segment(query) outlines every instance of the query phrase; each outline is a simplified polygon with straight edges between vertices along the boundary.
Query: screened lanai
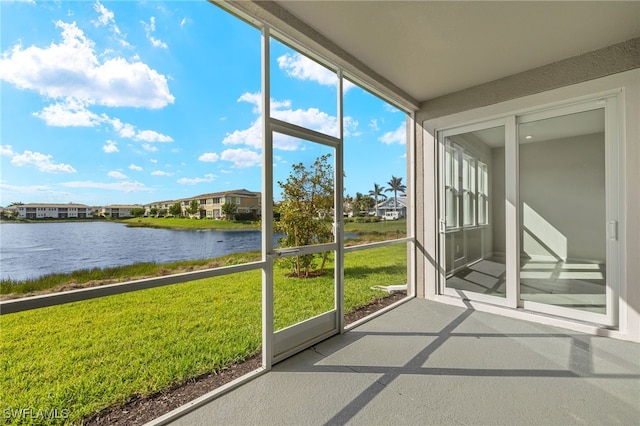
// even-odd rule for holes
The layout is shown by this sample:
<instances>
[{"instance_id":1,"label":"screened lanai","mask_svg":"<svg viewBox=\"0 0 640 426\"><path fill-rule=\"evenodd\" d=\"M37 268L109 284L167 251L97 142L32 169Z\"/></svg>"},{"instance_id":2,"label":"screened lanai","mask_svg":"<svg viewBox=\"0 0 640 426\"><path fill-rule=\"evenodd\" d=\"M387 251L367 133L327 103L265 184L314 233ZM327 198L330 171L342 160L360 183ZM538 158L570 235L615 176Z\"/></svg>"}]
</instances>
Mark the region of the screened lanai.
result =
<instances>
[{"instance_id":1,"label":"screened lanai","mask_svg":"<svg viewBox=\"0 0 640 426\"><path fill-rule=\"evenodd\" d=\"M640 273L635 259L639 251L637 177L638 145L640 5L622 2L476 2L472 3L404 2L340 2L328 7L322 2L284 2L242 3L237 7L311 47L387 97L408 110L407 155L410 232L415 242L415 252L411 255L416 297L465 309L468 316L480 311L615 339L639 341ZM341 350L359 347L347 336L307 350L283 367L271 385L279 386L286 373L329 374L370 371L381 374L379 385L393 387L386 379L397 374L371 365L395 365L392 358L375 354L385 343L379 328L402 329L407 323L387 312L353 339L381 336L380 345L360 346L363 351L350 362L340 357ZM372 383L366 390L343 396L316 413L321 423L360 423L376 419L446 423L444 418L389 408ZM444 339L456 334L456 320L434 335L429 325L413 332ZM213 402L184 419L185 425L221 408ZM630 366L629 391L637 397L637 367ZM433 354L425 341L425 354L404 364L417 367ZM279 419L302 421L293 409L275 415ZM413 302L396 310L428 309L432 305ZM499 414L474 421L499 423L507 418ZM266 378L245 392L254 393L270 381ZM423 316L412 311L425 322L435 321L427 311ZM620 410L634 416L638 413L632 405ZM260 405L247 416L270 411ZM551 413L548 421L558 421L565 414ZM477 349L471 344L458 349L472 353ZM529 371L532 378L546 375L539 371ZM482 331L468 335L483 340ZM606 402L600 408L618 410ZM459 359L458 367L473 361ZM595 354L589 345L584 353ZM525 395L524 388L513 392ZM514 410L527 411L516 404Z\"/></svg>"},{"instance_id":2,"label":"screened lanai","mask_svg":"<svg viewBox=\"0 0 640 426\"><path fill-rule=\"evenodd\" d=\"M247 424L470 423L625 422L637 415L639 366L634 358L640 339L640 197L637 190L640 173L640 3L635 2L572 2L210 1L212 10L229 14L256 35L249 50L261 91L244 97L259 113L261 215L261 259L198 271L2 303L3 316L107 296L116 297L188 284L203 292L201 280L226 283L250 282L254 297L246 302L230 292L223 297L251 317L245 326L260 335L249 344L260 359L260 368L168 413L159 413L153 424ZM278 247L273 207L279 191L279 150L299 146L299 160L307 166L320 157L327 160L329 202L319 216L329 225L322 236ZM400 173L406 183L404 228L388 233L379 241L345 245L346 183L351 170L390 177ZM366 154L372 147L350 145L348 92L374 98L403 117L397 129L405 149L399 166L396 158L373 164ZM305 109L319 108L335 120L326 128L282 113L282 101L300 88L272 82L280 58L308 61L331 81L321 96L309 96ZM287 286L280 265L311 258L328 260L322 291L304 291L299 306L286 306ZM394 303L352 324L345 315L356 305L351 298L362 277L372 275L384 291L401 288Z\"/></svg>"}]
</instances>

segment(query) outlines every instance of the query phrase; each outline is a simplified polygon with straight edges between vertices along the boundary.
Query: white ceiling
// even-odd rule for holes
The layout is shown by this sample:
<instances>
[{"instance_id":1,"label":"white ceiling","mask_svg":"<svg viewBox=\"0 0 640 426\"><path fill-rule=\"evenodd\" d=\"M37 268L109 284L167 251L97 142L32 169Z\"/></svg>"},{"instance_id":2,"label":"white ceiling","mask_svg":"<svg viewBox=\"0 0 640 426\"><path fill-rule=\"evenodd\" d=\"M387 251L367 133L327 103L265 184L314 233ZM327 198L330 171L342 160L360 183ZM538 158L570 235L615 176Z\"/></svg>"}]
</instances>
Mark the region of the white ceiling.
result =
<instances>
[{"instance_id":1,"label":"white ceiling","mask_svg":"<svg viewBox=\"0 0 640 426\"><path fill-rule=\"evenodd\" d=\"M423 101L634 38L640 37L640 1L617 2L613 1L580 2L574 1L500 1L496 2L474 1L336 1L286 0L277 2L283 7L417 100Z\"/></svg>"}]
</instances>

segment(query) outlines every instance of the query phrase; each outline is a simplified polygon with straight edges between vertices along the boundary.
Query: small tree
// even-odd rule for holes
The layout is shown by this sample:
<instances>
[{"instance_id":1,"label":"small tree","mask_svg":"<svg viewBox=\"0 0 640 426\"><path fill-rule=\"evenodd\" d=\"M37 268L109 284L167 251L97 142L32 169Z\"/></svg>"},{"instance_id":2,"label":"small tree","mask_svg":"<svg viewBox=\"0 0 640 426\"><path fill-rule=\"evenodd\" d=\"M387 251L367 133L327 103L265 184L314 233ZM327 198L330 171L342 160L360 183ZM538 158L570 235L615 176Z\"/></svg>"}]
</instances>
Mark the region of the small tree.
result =
<instances>
[{"instance_id":1,"label":"small tree","mask_svg":"<svg viewBox=\"0 0 640 426\"><path fill-rule=\"evenodd\" d=\"M168 210L169 214L174 216L179 217L182 215L182 211L181 204L178 202L170 206Z\"/></svg>"},{"instance_id":2,"label":"small tree","mask_svg":"<svg viewBox=\"0 0 640 426\"><path fill-rule=\"evenodd\" d=\"M149 211L150 215L154 217L158 217L159 209L156 207L151 207Z\"/></svg>"},{"instance_id":3,"label":"small tree","mask_svg":"<svg viewBox=\"0 0 640 426\"><path fill-rule=\"evenodd\" d=\"M226 202L221 206L221 210L226 220L233 220L237 211L237 207L234 203L230 202Z\"/></svg>"},{"instance_id":4,"label":"small tree","mask_svg":"<svg viewBox=\"0 0 640 426\"><path fill-rule=\"evenodd\" d=\"M187 209L187 213L193 216L194 215L198 213L199 209L199 204L197 200L191 200L189 207Z\"/></svg>"},{"instance_id":5,"label":"small tree","mask_svg":"<svg viewBox=\"0 0 640 426\"><path fill-rule=\"evenodd\" d=\"M303 163L294 164L290 175L285 182L279 181L278 184L282 189L283 200L280 205L280 221L275 224L276 230L285 233L279 241L280 245L284 247L302 246L330 242L332 237L332 211L334 204L334 192L333 169L329 162L331 155L325 154L316 159L308 169ZM315 256L311 254L283 259L283 263L292 270L292 275L299 277L309 277L316 265ZM326 252L322 257L320 271L324 268L327 257Z\"/></svg>"},{"instance_id":6,"label":"small tree","mask_svg":"<svg viewBox=\"0 0 640 426\"><path fill-rule=\"evenodd\" d=\"M140 207L138 208L134 208L130 210L130 212L135 218L142 217L145 213L145 209Z\"/></svg>"}]
</instances>

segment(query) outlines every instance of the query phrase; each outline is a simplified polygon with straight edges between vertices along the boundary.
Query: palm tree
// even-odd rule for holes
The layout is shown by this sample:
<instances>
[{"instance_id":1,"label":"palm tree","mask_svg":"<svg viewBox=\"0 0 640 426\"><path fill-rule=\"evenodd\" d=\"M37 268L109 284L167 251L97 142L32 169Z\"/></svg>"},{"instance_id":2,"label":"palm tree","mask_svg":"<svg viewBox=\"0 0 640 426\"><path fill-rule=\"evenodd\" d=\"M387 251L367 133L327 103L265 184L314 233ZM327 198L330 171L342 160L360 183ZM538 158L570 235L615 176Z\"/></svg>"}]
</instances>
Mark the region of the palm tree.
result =
<instances>
[{"instance_id":1,"label":"palm tree","mask_svg":"<svg viewBox=\"0 0 640 426\"><path fill-rule=\"evenodd\" d=\"M394 192L394 211L397 211L397 193L399 192L404 193L406 190L406 185L402 184L402 177L396 177L392 175L392 179L386 184L389 186L384 192Z\"/></svg>"},{"instance_id":2,"label":"palm tree","mask_svg":"<svg viewBox=\"0 0 640 426\"><path fill-rule=\"evenodd\" d=\"M375 201L376 217L378 213L377 211L378 205L378 198L386 199L388 197L382 193L386 190L383 186L379 185L376 183L374 183L374 189L369 191L369 195L374 198Z\"/></svg>"}]
</instances>

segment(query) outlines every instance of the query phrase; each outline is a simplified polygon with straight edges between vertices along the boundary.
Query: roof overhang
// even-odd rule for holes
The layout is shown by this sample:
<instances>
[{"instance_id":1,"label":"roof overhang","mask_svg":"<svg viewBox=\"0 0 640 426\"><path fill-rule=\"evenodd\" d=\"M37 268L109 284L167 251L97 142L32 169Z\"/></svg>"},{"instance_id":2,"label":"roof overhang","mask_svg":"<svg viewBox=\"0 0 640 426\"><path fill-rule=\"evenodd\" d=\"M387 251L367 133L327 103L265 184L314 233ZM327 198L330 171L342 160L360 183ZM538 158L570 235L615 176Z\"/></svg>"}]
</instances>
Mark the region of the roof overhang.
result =
<instances>
[{"instance_id":1,"label":"roof overhang","mask_svg":"<svg viewBox=\"0 0 640 426\"><path fill-rule=\"evenodd\" d=\"M360 84L380 92L406 109L417 109L422 102L629 40L640 37L640 1L531 1L495 2L479 1L467 2L445 1L297 1L237 1L228 4L248 17L271 26L286 36L311 49L314 53L341 67Z\"/></svg>"}]
</instances>

